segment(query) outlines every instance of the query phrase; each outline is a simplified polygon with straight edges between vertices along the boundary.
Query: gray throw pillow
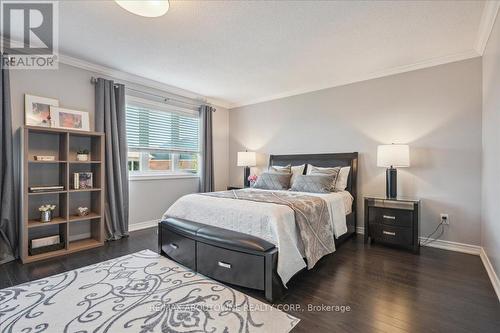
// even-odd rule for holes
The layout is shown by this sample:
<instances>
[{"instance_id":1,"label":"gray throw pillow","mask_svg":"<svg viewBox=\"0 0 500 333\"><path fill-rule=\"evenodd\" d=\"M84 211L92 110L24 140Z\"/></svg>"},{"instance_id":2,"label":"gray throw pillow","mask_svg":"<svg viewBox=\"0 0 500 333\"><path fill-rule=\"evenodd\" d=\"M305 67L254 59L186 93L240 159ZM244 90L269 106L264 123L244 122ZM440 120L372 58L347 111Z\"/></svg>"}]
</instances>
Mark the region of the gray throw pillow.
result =
<instances>
[{"instance_id":1,"label":"gray throw pillow","mask_svg":"<svg viewBox=\"0 0 500 333\"><path fill-rule=\"evenodd\" d=\"M257 181L253 187L258 189L277 190L285 190L289 189L290 185L291 173L264 172L258 177Z\"/></svg>"},{"instance_id":2,"label":"gray throw pillow","mask_svg":"<svg viewBox=\"0 0 500 333\"><path fill-rule=\"evenodd\" d=\"M300 175L296 177L291 189L293 191L303 192L320 193L327 193L331 192L332 184L334 182L335 176L331 175Z\"/></svg>"},{"instance_id":3,"label":"gray throw pillow","mask_svg":"<svg viewBox=\"0 0 500 333\"><path fill-rule=\"evenodd\" d=\"M324 175L333 176L333 179L331 184L330 191L334 191L337 178L339 174L341 168L339 167L317 167L309 164L308 166L307 175Z\"/></svg>"}]
</instances>

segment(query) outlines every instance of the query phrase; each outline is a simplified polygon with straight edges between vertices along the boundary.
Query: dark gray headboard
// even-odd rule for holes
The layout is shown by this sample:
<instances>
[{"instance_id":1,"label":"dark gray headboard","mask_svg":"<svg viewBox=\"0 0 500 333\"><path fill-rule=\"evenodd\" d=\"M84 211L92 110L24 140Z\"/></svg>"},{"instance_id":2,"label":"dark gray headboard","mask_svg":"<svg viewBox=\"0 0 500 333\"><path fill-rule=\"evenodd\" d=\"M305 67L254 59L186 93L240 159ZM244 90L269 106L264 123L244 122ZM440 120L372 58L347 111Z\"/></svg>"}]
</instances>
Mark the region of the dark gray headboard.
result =
<instances>
[{"instance_id":1,"label":"dark gray headboard","mask_svg":"<svg viewBox=\"0 0 500 333\"><path fill-rule=\"evenodd\" d=\"M311 164L315 166L325 167L344 166L350 166L351 168L349 175L347 189L354 198L354 204L356 203L357 187L358 154L356 151L351 153L338 153L316 154L304 154L282 155L270 155L269 166L278 165L284 166L290 164L292 165Z\"/></svg>"},{"instance_id":2,"label":"dark gray headboard","mask_svg":"<svg viewBox=\"0 0 500 333\"><path fill-rule=\"evenodd\" d=\"M284 166L289 164L293 166L295 165L310 164L322 167L349 166L351 167L348 179L347 189L354 198L353 202L352 211L346 218L348 232L339 238L336 242L342 239L348 239L350 234L354 234L356 232L357 220L357 184L358 159L358 155L357 151L352 153L340 153L318 154L307 154L285 155L270 155L269 166L278 165Z\"/></svg>"}]
</instances>

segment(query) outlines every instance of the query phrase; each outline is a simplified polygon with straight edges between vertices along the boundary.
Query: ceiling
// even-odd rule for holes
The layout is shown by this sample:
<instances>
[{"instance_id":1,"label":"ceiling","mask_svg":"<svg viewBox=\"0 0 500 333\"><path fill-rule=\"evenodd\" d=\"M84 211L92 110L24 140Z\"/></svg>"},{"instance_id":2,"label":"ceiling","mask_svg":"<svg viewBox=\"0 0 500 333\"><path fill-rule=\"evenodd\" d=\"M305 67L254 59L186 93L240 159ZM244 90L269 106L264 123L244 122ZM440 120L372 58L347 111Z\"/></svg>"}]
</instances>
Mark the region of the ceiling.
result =
<instances>
[{"instance_id":1,"label":"ceiling","mask_svg":"<svg viewBox=\"0 0 500 333\"><path fill-rule=\"evenodd\" d=\"M133 74L190 91L205 96L229 106L238 106L354 82L395 73L478 56L481 52L478 40L485 28L480 25L485 3L481 1L340 1L336 2L262 1L170 1L170 9L165 16L158 18L144 18L129 13L111 1L64 1L59 5L59 52L63 54Z\"/></svg>"}]
</instances>

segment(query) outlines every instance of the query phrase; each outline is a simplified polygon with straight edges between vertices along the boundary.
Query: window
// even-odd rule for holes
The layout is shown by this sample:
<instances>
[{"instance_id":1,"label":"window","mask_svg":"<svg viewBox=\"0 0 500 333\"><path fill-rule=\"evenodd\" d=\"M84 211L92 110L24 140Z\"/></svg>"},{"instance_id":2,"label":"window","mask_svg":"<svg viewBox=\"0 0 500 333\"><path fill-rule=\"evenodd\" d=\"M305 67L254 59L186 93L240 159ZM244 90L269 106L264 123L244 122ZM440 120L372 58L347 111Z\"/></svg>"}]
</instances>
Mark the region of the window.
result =
<instances>
[{"instance_id":1,"label":"window","mask_svg":"<svg viewBox=\"0 0 500 333\"><path fill-rule=\"evenodd\" d=\"M199 166L200 141L199 134L199 118L198 113L190 110L183 112L155 102L151 104L128 102L126 109L126 123L128 147L128 166L130 175L197 175Z\"/></svg>"}]
</instances>

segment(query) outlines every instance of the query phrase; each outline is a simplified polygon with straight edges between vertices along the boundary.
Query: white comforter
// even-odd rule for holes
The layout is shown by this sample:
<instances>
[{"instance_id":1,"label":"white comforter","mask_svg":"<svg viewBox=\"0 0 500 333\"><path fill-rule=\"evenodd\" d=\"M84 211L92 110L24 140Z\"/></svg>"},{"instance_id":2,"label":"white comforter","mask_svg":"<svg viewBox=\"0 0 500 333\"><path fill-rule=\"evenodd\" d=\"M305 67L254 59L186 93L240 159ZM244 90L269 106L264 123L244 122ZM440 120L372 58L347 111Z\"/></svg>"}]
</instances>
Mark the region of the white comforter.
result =
<instances>
[{"instance_id":1,"label":"white comforter","mask_svg":"<svg viewBox=\"0 0 500 333\"><path fill-rule=\"evenodd\" d=\"M295 222L294 211L287 206L278 204L221 198L196 194L190 194L182 197L173 204L165 213L163 218L170 217L179 218L232 230L252 235L266 240L276 245L279 250L277 271L285 286L292 276L305 267L303 246L298 229ZM323 198L328 204L332 229L337 238L347 232L346 217L351 211L353 198L348 191L328 193L302 193L308 195L313 195Z\"/></svg>"}]
</instances>

